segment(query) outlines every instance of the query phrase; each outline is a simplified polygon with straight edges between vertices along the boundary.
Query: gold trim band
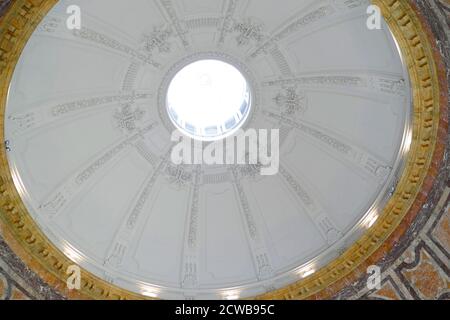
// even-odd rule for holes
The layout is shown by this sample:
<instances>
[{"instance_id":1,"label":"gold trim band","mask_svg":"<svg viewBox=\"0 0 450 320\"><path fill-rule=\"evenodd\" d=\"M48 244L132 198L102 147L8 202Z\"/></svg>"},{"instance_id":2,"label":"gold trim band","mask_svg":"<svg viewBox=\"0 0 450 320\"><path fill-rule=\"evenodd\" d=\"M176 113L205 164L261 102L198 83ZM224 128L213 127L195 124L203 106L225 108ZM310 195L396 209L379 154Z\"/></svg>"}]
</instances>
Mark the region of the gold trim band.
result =
<instances>
[{"instance_id":1,"label":"gold trim band","mask_svg":"<svg viewBox=\"0 0 450 320\"><path fill-rule=\"evenodd\" d=\"M436 144L440 119L439 110L440 87L431 44L416 14L407 0L373 0L373 3L379 6L399 45L408 70L413 91L413 133L411 147L404 172L393 196L384 209L382 215L375 225L340 257L311 276L296 283L256 298L263 299L304 299L318 293L349 274L370 257L397 228L415 201L430 169ZM115 299L140 299L144 297L117 287L104 281L84 270L82 272L82 289L78 292L71 292L66 289L65 280L67 267L73 263L47 239L28 213L14 185L6 156L6 152L3 147L0 152L0 226L6 239L16 253L35 271L45 280L69 297L76 298ZM31 35L40 21L57 2L56 0L16 0L0 23L0 139L4 140L4 120L8 88L21 53Z\"/></svg>"}]
</instances>

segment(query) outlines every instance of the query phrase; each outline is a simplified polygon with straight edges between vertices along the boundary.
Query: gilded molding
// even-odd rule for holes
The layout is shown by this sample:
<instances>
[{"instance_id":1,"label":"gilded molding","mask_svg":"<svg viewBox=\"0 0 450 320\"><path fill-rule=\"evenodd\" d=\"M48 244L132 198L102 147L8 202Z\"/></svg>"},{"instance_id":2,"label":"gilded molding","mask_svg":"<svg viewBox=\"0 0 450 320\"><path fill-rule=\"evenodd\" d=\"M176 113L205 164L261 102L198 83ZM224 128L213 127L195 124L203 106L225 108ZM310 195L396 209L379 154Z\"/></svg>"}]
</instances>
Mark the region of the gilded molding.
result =
<instances>
[{"instance_id":1,"label":"gilded molding","mask_svg":"<svg viewBox=\"0 0 450 320\"><path fill-rule=\"evenodd\" d=\"M382 10L385 18L398 42L408 69L413 90L413 102L414 106L412 142L405 169L393 196L384 209L381 217L370 230L336 260L307 278L283 288L258 297L258 299L303 299L313 296L349 274L370 257L397 228L415 201L429 172L435 148L440 118L439 109L440 93L437 70L430 42L416 14L407 0L373 0ZM73 264L64 254L51 244L28 213L13 182L6 156L6 148L0 148L0 226L8 242L16 253L35 271L45 280L70 298L115 299L143 299L143 296L121 289L98 278L86 271L82 275L82 289L78 292L70 292L66 289L67 267ZM51 8L56 4L58 0L16 0L0 23L0 138L4 141L4 121L7 93L15 66L25 45L38 24Z\"/></svg>"}]
</instances>

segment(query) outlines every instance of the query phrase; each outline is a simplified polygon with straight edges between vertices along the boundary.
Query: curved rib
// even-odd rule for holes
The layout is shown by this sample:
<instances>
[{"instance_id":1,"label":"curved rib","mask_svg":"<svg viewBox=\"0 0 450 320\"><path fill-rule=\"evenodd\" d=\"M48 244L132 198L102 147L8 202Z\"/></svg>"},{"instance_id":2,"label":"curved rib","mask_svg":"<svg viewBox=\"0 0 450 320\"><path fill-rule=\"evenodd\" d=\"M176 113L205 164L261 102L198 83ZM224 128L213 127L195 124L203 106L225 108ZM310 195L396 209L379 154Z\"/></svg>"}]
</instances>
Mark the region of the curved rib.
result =
<instances>
[{"instance_id":1,"label":"curved rib","mask_svg":"<svg viewBox=\"0 0 450 320\"><path fill-rule=\"evenodd\" d=\"M180 40L182 44L186 49L190 47L190 44L186 36L187 32L183 27L174 7L171 0L158 0L159 3L166 15L168 19L174 28L176 33L180 39Z\"/></svg>"},{"instance_id":2,"label":"curved rib","mask_svg":"<svg viewBox=\"0 0 450 320\"><path fill-rule=\"evenodd\" d=\"M379 184L382 184L392 170L390 166L376 156L365 150L352 144L339 135L321 127L302 121L295 121L282 115L266 110L262 110L262 114L285 125L294 128L305 137L317 143L332 155L337 156L338 159L351 166L358 169L359 173L374 180Z\"/></svg>"},{"instance_id":3,"label":"curved rib","mask_svg":"<svg viewBox=\"0 0 450 320\"><path fill-rule=\"evenodd\" d=\"M142 50L140 50L137 41L128 41L128 43L124 43L123 41L110 37L106 33L98 31L92 28L84 27L84 26L79 30L68 30L65 24L65 20L64 18L55 15L46 17L38 30L37 35L46 36L69 41L82 45L89 45L94 44L104 49L107 49L118 54L125 55L147 65L158 68L162 65L151 58L151 55L147 54ZM112 29L114 27L107 25L104 26L108 29ZM117 32L112 31L108 34L116 34Z\"/></svg>"},{"instance_id":4,"label":"curved rib","mask_svg":"<svg viewBox=\"0 0 450 320\"><path fill-rule=\"evenodd\" d=\"M194 184L191 186L189 208L187 214L187 223L185 227L184 243L182 252L181 277L181 288L196 288L199 284L198 272L199 268L199 246L198 242L199 234L198 236L199 228L199 194L200 188L201 166L197 165L194 170Z\"/></svg>"},{"instance_id":5,"label":"curved rib","mask_svg":"<svg viewBox=\"0 0 450 320\"><path fill-rule=\"evenodd\" d=\"M346 71L338 72L334 71L332 72L324 72L301 74L292 77L281 79L278 78L266 80L261 83L262 87L279 87L294 86L298 89L311 89L319 91L324 91L331 90L340 92L347 95L349 94L349 89L358 90L363 94L369 98L372 93L375 94L373 98L379 100L380 94L391 97L393 96L406 97L406 82L402 75L390 74L383 72L370 71L366 72L358 72Z\"/></svg>"},{"instance_id":6,"label":"curved rib","mask_svg":"<svg viewBox=\"0 0 450 320\"><path fill-rule=\"evenodd\" d=\"M149 132L158 125L156 123L152 123L131 136L124 138L106 150L96 155L92 161L85 165L76 173L72 175L54 191L41 202L43 203L39 206L39 210L43 211L44 213L53 217L61 213L74 198L89 184L93 184L102 174L106 170L111 167L115 160L124 155L127 149L141 139L143 135Z\"/></svg>"},{"instance_id":7,"label":"curved rib","mask_svg":"<svg viewBox=\"0 0 450 320\"><path fill-rule=\"evenodd\" d=\"M33 108L30 112L18 114L13 114L8 116L9 123L15 126L12 130L13 134L17 136L24 135L37 129L41 129L53 124L57 121L61 121L76 117L82 114L108 109L112 106L124 103L130 103L149 100L151 94L144 92L121 92L112 92L108 94L95 96L93 95L81 99L64 102L56 105Z\"/></svg>"},{"instance_id":8,"label":"curved rib","mask_svg":"<svg viewBox=\"0 0 450 320\"><path fill-rule=\"evenodd\" d=\"M304 8L302 10L295 18L284 23L275 31L269 36L267 40L250 52L249 57L255 58L262 54L269 52L271 48L276 48L279 42L284 39L295 33L298 34L303 29L310 27L316 28L310 32L331 27L336 24L361 15L365 14L365 10L364 1L353 4L350 3L339 6L331 2L330 0L328 4L318 1L314 4L313 4L309 10ZM327 24L322 24L323 20L327 22Z\"/></svg>"},{"instance_id":9,"label":"curved rib","mask_svg":"<svg viewBox=\"0 0 450 320\"><path fill-rule=\"evenodd\" d=\"M300 204L305 210L311 220L314 224L321 235L327 242L330 245L334 243L342 237L342 232L334 223L318 200L313 197L309 187L303 179L300 183L293 175L288 168L287 165L280 165L279 172L285 183L294 194L300 203Z\"/></svg>"},{"instance_id":10,"label":"curved rib","mask_svg":"<svg viewBox=\"0 0 450 320\"><path fill-rule=\"evenodd\" d=\"M232 183L234 188L235 196L238 201L240 210L244 224L245 224L246 236L252 255L252 259L254 264L256 276L257 276L259 280L263 280L271 278L274 276L274 271L269 252L265 245L260 232L260 228L251 210L247 196L244 187L241 183L237 170L235 166L231 166L230 169L233 179Z\"/></svg>"},{"instance_id":11,"label":"curved rib","mask_svg":"<svg viewBox=\"0 0 450 320\"><path fill-rule=\"evenodd\" d=\"M150 213L148 210L143 216L143 209L149 198L155 184L158 178L163 171L167 163L167 159L163 158L153 172L148 175L143 184L141 191L125 215L121 225L116 232L103 263L106 266L114 268L119 268L125 256L129 250L130 243L136 231L136 227L143 224Z\"/></svg>"}]
</instances>

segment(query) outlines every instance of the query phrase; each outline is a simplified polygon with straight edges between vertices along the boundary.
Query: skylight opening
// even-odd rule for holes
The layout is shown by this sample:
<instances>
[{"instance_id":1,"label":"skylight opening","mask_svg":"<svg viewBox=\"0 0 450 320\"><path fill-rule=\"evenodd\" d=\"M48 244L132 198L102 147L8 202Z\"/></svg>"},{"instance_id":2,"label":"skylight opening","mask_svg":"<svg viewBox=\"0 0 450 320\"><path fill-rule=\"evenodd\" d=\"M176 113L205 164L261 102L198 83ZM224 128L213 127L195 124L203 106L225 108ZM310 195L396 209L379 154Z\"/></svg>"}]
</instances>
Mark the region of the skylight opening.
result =
<instances>
[{"instance_id":1,"label":"skylight opening","mask_svg":"<svg viewBox=\"0 0 450 320\"><path fill-rule=\"evenodd\" d=\"M176 127L186 135L198 140L209 141L219 140L231 135L243 126L250 112L251 106L251 91L248 82L244 76L237 68L230 64L219 60L200 60L186 66L175 75L169 86L167 94L167 106L169 117Z\"/></svg>"}]
</instances>

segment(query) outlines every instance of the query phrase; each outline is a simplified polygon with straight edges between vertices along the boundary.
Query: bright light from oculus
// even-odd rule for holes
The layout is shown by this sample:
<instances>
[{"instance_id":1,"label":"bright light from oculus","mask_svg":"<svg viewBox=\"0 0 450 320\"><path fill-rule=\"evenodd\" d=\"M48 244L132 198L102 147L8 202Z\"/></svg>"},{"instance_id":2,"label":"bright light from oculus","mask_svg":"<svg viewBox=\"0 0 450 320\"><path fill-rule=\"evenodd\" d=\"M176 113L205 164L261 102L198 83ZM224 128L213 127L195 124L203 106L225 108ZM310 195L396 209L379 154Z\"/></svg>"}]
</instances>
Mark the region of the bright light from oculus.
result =
<instances>
[{"instance_id":1,"label":"bright light from oculus","mask_svg":"<svg viewBox=\"0 0 450 320\"><path fill-rule=\"evenodd\" d=\"M170 118L177 128L186 135L198 140L209 141L219 140L231 135L243 126L250 112L251 106L251 96L250 87L246 79L238 69L230 64L217 60L200 60L186 66L177 73L170 83L167 94L167 107Z\"/></svg>"}]
</instances>

